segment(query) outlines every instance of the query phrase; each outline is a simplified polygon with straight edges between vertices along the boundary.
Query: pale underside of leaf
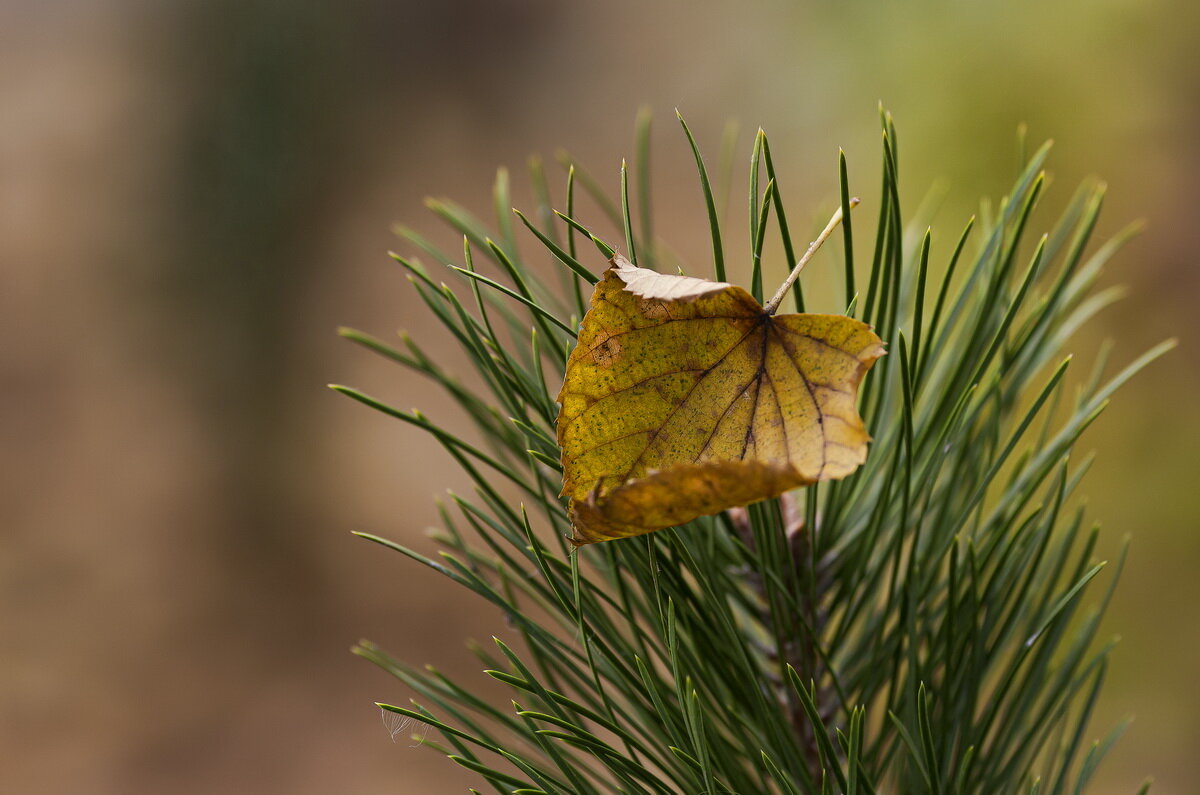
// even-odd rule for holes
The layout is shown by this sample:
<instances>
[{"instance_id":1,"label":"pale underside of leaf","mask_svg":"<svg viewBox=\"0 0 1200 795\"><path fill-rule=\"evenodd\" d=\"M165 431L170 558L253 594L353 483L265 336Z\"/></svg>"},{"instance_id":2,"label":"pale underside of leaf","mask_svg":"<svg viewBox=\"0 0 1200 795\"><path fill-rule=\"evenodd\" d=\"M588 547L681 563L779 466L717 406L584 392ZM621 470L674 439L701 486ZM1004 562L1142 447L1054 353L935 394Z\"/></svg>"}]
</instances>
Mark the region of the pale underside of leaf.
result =
<instances>
[{"instance_id":1,"label":"pale underside of leaf","mask_svg":"<svg viewBox=\"0 0 1200 795\"><path fill-rule=\"evenodd\" d=\"M563 495L569 497L576 544L630 536L678 525L697 517L776 496L796 487L849 475L865 460L868 435L855 407L858 386L867 369L884 351L881 341L864 323L839 315L769 315L742 287L687 277L666 275L631 266L619 256L597 287L567 367L557 430L564 468Z\"/></svg>"},{"instance_id":2,"label":"pale underside of leaf","mask_svg":"<svg viewBox=\"0 0 1200 795\"><path fill-rule=\"evenodd\" d=\"M676 301L686 301L693 300L701 296L720 292L733 286L727 283L680 275L661 274L655 271L634 266L622 256L619 255L612 260L612 272L625 283L625 290L643 298Z\"/></svg>"}]
</instances>

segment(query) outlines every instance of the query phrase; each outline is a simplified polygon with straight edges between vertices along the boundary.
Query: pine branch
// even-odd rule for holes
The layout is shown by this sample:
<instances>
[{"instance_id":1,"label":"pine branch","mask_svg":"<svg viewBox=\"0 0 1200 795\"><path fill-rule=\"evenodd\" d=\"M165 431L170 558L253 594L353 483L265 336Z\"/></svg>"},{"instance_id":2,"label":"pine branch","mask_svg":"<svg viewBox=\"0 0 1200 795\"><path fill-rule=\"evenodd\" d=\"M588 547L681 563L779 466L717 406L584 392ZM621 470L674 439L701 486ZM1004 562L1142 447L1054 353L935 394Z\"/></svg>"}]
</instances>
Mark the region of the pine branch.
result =
<instances>
[{"instance_id":1,"label":"pine branch","mask_svg":"<svg viewBox=\"0 0 1200 795\"><path fill-rule=\"evenodd\" d=\"M1047 785L1055 792L1085 787L1119 730L1081 754L1112 646L1096 635L1120 568L1094 559L1097 535L1075 495L1088 463L1072 449L1118 387L1170 347L1166 342L1105 381L1098 366L1074 403L1064 397L1072 368L1064 349L1075 331L1117 296L1094 290L1100 271L1129 235L1090 249L1104 188L1085 185L1050 232L1034 242L1048 147L1035 151L995 215L969 219L960 234L926 230L917 249L906 251L895 125L884 112L880 201L870 259L855 255L845 154L835 166L843 226L843 305L809 308L864 317L891 346L864 384L860 407L875 440L866 464L854 476L656 533L572 550L563 540L571 531L561 498L554 393L602 260L576 248L581 234L606 258L618 247L593 234L574 199L579 186L625 235L621 245L645 267L660 263L667 246L653 237L648 114L639 116L633 165L623 164L615 200L578 162L562 154L564 191L557 198L540 159L529 166L537 207L517 215L533 244L519 248L503 170L495 184L495 229L450 201L430 201L431 211L465 237L462 259L441 252L416 231L400 231L437 269L397 255L419 295L478 372L480 388L467 387L405 336L398 348L362 332L342 331L350 339L434 381L475 422L479 440L457 437L430 417L339 386L352 398L431 433L472 479L476 493L442 507L441 554L433 559L372 534L364 536L465 587L496 608L506 627L494 651L476 648L486 676L513 689L509 708L487 702L473 685L400 663L365 641L355 651L392 673L413 693L413 707L386 706L391 713L421 721L445 741L421 740L503 792L640 793L1010 792ZM772 217L790 270L796 255L767 135L760 131L752 147L748 214L751 287L760 298ZM714 189L687 124L683 139L698 167L718 278L725 278L730 236L719 221L728 190ZM534 274L542 261L560 271L558 291ZM799 283L793 293L800 312L806 301Z\"/></svg>"}]
</instances>

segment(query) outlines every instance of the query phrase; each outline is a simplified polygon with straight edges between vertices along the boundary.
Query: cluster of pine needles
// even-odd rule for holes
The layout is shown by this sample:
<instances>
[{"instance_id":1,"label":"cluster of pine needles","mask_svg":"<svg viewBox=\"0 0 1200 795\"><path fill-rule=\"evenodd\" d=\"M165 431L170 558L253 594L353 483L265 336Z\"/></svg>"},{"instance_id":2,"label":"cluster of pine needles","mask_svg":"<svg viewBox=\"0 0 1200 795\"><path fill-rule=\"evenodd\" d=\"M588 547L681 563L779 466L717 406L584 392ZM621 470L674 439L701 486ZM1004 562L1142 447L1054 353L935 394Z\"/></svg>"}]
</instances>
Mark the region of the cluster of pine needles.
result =
<instances>
[{"instance_id":1,"label":"cluster of pine needles","mask_svg":"<svg viewBox=\"0 0 1200 795\"><path fill-rule=\"evenodd\" d=\"M895 128L884 113L882 187L872 248L856 249L845 157L840 162L844 304L807 309L848 314L870 323L890 348L865 381L859 408L874 439L866 464L851 477L649 535L573 549L561 490L555 396L590 290L617 246L641 267L673 267L667 247L653 236L649 171L650 116L636 123L635 156L611 199L581 165L564 154L565 192L557 205L542 164L532 161L533 212L512 212L506 172L496 181L494 229L451 201L429 201L431 210L464 238L463 251L450 255L413 230L400 231L421 257L397 256L419 296L478 371L470 388L405 335L397 346L352 329L342 335L438 383L478 428L473 439L452 433L421 412L406 412L347 387L334 389L431 434L472 479L475 493L443 503L436 558L374 535L362 535L464 586L497 609L495 645L473 647L486 675L511 689L511 704L498 705L480 695L489 688L402 662L364 641L354 651L395 675L414 695L409 706L379 706L430 727L422 743L442 752L497 793L782 794L1079 792L1124 726L1096 740L1089 726L1113 645L1096 634L1124 558L1096 560L1097 531L1074 495L1092 459L1071 451L1118 387L1167 348L1165 343L1109 376L1103 352L1085 374L1067 379L1072 360L1062 351L1078 328L1118 296L1095 287L1103 267L1133 231L1091 246L1104 186L1083 184L1045 235L1030 233L1045 186L1046 146L1029 155L1010 193L933 254L932 233L912 235L901 216ZM777 234L785 274L806 242L788 222L768 139L759 131L751 155L748 212L752 294L762 300L764 243ZM693 136L680 117L708 210L715 280L727 279L718 199ZM518 253L522 225L539 245L537 257ZM615 245L591 232L602 224L624 232ZM599 214L593 223L575 216L579 197ZM561 284L536 276L550 262L562 273ZM806 311L804 291L796 285L795 310Z\"/></svg>"}]
</instances>

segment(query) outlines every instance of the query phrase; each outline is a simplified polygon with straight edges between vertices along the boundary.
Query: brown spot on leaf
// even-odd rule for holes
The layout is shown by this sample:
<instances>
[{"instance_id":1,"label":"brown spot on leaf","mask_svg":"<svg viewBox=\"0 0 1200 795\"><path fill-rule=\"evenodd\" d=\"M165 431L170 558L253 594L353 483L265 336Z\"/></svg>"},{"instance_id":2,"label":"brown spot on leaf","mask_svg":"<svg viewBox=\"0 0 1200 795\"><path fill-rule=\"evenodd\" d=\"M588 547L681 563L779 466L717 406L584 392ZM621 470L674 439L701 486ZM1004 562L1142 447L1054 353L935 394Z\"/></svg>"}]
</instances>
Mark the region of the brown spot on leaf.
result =
<instances>
[{"instance_id":1,"label":"brown spot on leaf","mask_svg":"<svg viewBox=\"0 0 1200 795\"><path fill-rule=\"evenodd\" d=\"M617 336L611 336L590 348L590 358L592 363L603 368L610 368L619 361L622 349L621 339Z\"/></svg>"}]
</instances>

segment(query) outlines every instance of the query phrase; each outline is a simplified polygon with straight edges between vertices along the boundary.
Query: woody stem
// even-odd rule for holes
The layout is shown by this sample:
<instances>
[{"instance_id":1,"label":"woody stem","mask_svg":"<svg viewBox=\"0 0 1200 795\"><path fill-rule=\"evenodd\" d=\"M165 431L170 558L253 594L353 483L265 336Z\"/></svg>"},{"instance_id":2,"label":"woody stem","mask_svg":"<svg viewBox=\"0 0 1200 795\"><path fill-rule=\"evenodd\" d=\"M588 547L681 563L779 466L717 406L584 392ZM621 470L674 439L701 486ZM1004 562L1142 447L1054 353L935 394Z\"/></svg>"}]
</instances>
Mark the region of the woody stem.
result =
<instances>
[{"instance_id":1,"label":"woody stem","mask_svg":"<svg viewBox=\"0 0 1200 795\"><path fill-rule=\"evenodd\" d=\"M788 291L797 279L805 266L821 246L837 227L842 220L843 216L841 207L839 206L821 233L810 245L776 293L764 306L764 310L767 315L773 315ZM861 201L857 198L851 198L848 205L851 209L857 206Z\"/></svg>"}]
</instances>

